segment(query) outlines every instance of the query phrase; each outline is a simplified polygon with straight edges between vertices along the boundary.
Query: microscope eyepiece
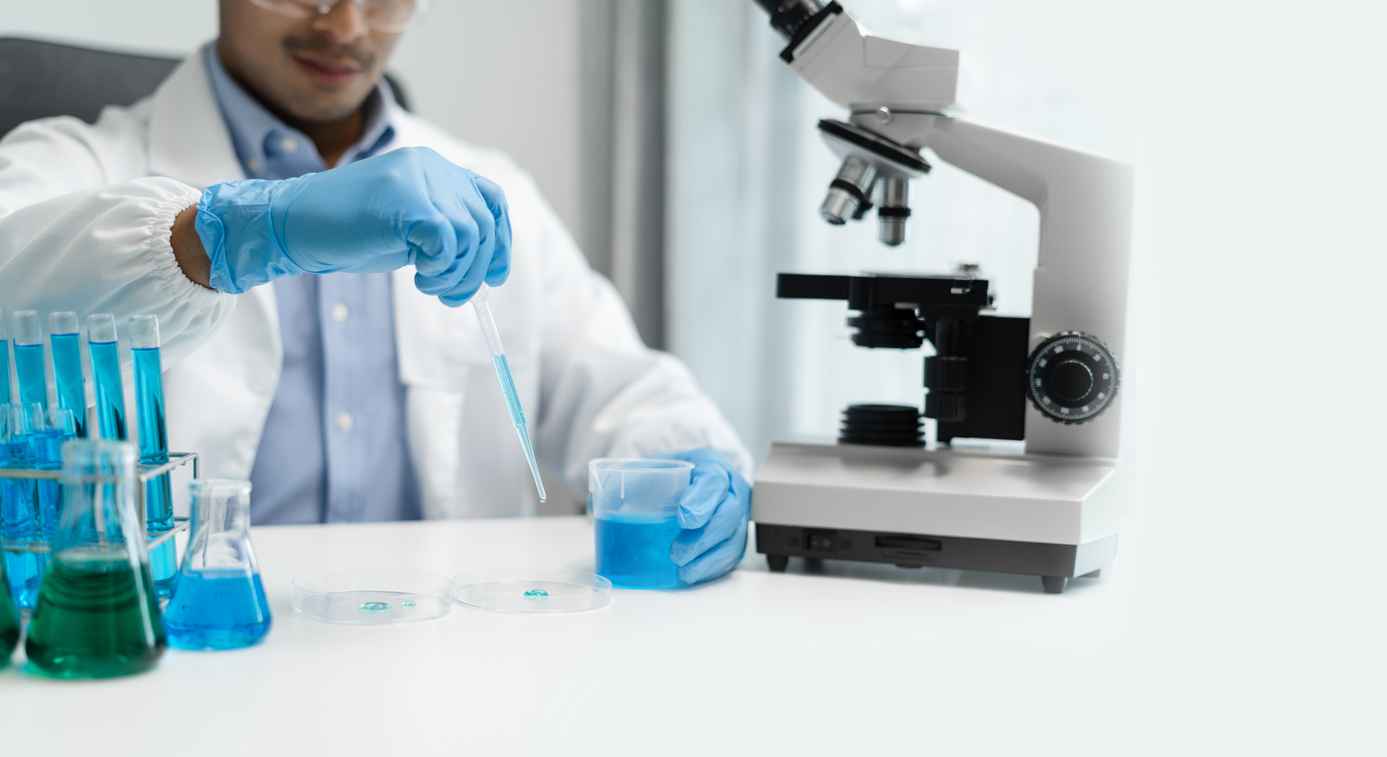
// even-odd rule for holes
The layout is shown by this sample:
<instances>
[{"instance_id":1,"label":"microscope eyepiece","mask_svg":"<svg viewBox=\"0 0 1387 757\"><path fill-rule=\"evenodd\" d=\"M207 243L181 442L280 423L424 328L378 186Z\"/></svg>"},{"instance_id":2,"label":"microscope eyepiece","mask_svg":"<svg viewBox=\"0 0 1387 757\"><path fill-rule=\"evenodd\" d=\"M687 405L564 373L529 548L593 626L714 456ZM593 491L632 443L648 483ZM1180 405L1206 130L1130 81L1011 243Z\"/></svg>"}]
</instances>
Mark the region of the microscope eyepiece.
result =
<instances>
[{"instance_id":1,"label":"microscope eyepiece","mask_svg":"<svg viewBox=\"0 0 1387 757\"><path fill-rule=\"evenodd\" d=\"M765 10L770 16L772 27L788 40L794 40L805 25L814 20L825 6L817 0L756 0L757 4Z\"/></svg>"}]
</instances>

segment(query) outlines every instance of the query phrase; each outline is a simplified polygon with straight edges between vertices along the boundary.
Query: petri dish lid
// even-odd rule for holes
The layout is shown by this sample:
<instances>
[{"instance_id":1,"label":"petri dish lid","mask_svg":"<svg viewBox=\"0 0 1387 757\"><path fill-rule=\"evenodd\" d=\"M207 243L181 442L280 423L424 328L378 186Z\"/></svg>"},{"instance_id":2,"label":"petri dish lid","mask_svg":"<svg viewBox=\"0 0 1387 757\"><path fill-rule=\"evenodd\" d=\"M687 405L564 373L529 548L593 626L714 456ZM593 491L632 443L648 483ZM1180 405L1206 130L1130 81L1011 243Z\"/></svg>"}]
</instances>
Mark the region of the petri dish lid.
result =
<instances>
[{"instance_id":1,"label":"petri dish lid","mask_svg":"<svg viewBox=\"0 0 1387 757\"><path fill-rule=\"evenodd\" d=\"M388 572L368 575L339 573L295 577L292 582L293 606L297 613L322 622L349 625L382 625L433 620L447 615L452 605L449 596L450 581L444 576L423 572Z\"/></svg>"},{"instance_id":2,"label":"petri dish lid","mask_svg":"<svg viewBox=\"0 0 1387 757\"><path fill-rule=\"evenodd\" d=\"M578 613L602 609L610 604L612 585L608 579L594 574L579 574L532 579L479 580L459 577L453 580L452 597L459 603L485 610L503 613L536 614Z\"/></svg>"}]
</instances>

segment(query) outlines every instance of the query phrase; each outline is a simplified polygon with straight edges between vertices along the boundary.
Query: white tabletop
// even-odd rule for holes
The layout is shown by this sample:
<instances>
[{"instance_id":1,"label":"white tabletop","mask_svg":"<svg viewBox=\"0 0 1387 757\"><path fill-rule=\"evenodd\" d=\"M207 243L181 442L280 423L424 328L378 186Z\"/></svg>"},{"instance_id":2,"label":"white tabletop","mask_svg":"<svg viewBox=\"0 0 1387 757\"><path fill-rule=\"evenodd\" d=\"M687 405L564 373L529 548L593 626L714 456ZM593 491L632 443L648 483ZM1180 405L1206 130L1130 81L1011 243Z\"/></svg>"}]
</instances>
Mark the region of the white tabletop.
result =
<instances>
[{"instance_id":1,"label":"white tabletop","mask_svg":"<svg viewBox=\"0 0 1387 757\"><path fill-rule=\"evenodd\" d=\"M293 614L289 586L293 576L334 567L360 570L405 563L450 574L534 576L592 567L591 525L578 517L436 523L262 528L253 532L275 625L263 646L220 654L170 651L152 674L104 682L54 682L10 669L0 674L0 731L8 754L285 755L610 753L615 754L920 754L953 745L970 754L1005 743L1021 746L1062 739L1080 754L1107 743L1099 726L1118 727L1132 707L1119 693L1140 661L1131 635L1133 583L1118 564L1100 579L1079 580L1063 596L1043 595L1036 578L833 564L811 576L794 560L789 574L770 574L754 549L734 575L705 587L678 592L617 591L610 607L594 613L552 616L505 616L459 606L441 620L410 625L351 627L327 625Z\"/></svg>"}]
</instances>

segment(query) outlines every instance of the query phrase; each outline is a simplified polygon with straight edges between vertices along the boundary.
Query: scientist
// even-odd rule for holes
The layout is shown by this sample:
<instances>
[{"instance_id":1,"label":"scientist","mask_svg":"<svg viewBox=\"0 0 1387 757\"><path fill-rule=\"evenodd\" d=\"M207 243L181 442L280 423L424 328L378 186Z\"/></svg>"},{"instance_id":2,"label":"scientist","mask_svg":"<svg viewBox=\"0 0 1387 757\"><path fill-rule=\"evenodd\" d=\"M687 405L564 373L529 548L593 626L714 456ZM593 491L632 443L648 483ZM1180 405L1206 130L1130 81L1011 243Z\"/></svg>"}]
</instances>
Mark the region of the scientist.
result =
<instances>
[{"instance_id":1,"label":"scientist","mask_svg":"<svg viewBox=\"0 0 1387 757\"><path fill-rule=\"evenodd\" d=\"M744 551L749 503L748 456L728 424L677 360L644 347L614 287L592 270L532 181L502 154L459 142L398 107L381 75L400 34L417 14L415 0L220 0L218 39L183 62L154 95L130 108L107 108L94 127L68 117L23 124L0 142L0 308L158 315L165 346L168 426L173 448L202 452L205 475L252 480L254 522L267 524L518 515L532 510L534 496L480 331L464 304L485 284L497 287L490 298L544 465L582 492L589 459L607 456L673 456L695 462L695 480L678 513L683 529L672 552L686 582L706 581L734 568Z\"/></svg>"}]
</instances>

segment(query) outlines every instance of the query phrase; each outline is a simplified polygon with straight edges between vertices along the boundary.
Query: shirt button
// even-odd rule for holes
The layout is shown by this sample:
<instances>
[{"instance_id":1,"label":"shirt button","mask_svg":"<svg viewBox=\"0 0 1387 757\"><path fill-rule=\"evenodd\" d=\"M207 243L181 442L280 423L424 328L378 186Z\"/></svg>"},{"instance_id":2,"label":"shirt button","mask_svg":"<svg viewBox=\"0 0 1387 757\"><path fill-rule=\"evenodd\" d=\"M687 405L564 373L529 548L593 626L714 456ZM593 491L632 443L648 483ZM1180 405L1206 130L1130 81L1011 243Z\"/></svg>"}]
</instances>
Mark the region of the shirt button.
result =
<instances>
[{"instance_id":1,"label":"shirt button","mask_svg":"<svg viewBox=\"0 0 1387 757\"><path fill-rule=\"evenodd\" d=\"M338 414L336 421L338 428L343 432L348 432L353 428L354 419L350 413L343 412Z\"/></svg>"},{"instance_id":2,"label":"shirt button","mask_svg":"<svg viewBox=\"0 0 1387 757\"><path fill-rule=\"evenodd\" d=\"M256 159L251 159L248 164L249 169L253 173L260 173L263 167L263 163Z\"/></svg>"},{"instance_id":3,"label":"shirt button","mask_svg":"<svg viewBox=\"0 0 1387 757\"><path fill-rule=\"evenodd\" d=\"M349 314L349 309L347 305L342 303L336 303L331 310L331 317L335 322L340 323L347 321Z\"/></svg>"},{"instance_id":4,"label":"shirt button","mask_svg":"<svg viewBox=\"0 0 1387 757\"><path fill-rule=\"evenodd\" d=\"M280 148L287 153L292 153L296 151L298 147L298 142L293 139L285 139L281 141Z\"/></svg>"}]
</instances>

